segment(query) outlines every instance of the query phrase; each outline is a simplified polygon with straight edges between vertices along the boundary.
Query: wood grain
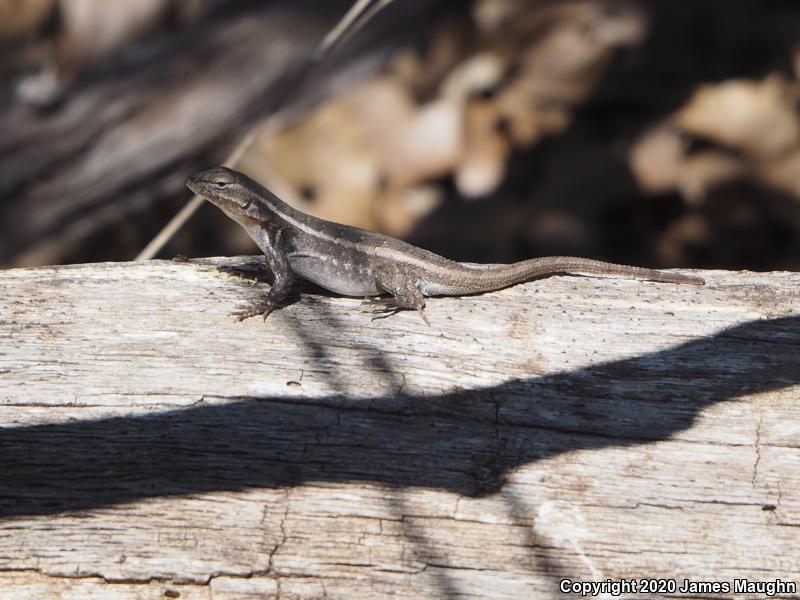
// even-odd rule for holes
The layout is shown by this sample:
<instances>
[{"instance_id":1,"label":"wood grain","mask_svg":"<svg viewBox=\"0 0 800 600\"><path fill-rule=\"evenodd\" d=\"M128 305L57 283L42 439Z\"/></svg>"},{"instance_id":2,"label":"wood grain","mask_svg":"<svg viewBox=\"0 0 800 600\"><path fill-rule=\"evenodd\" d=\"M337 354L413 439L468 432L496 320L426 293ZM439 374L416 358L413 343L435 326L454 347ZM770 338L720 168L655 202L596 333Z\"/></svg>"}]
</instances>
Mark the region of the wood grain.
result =
<instances>
[{"instance_id":1,"label":"wood grain","mask_svg":"<svg viewBox=\"0 0 800 600\"><path fill-rule=\"evenodd\" d=\"M606 278L555 277L476 297L429 300L430 328L414 313L372 322L357 300L307 294L302 301L268 318L237 322L228 315L241 301L265 288L218 271L217 265L254 268L258 259L238 258L17 269L0 274L0 596L18 599L293 598L558 598L561 579L581 581L650 577L732 582L735 577L800 583L800 273L701 272L709 284L701 288Z\"/></svg>"}]
</instances>

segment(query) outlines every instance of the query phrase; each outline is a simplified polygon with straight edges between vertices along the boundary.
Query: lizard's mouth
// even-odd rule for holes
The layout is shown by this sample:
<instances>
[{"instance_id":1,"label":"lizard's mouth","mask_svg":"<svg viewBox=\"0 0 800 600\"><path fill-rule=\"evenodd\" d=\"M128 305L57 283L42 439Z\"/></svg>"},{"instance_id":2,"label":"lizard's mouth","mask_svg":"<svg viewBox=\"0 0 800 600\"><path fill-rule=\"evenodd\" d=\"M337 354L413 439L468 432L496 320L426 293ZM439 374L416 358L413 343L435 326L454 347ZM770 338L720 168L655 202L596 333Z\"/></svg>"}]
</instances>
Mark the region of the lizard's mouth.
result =
<instances>
[{"instance_id":1,"label":"lizard's mouth","mask_svg":"<svg viewBox=\"0 0 800 600\"><path fill-rule=\"evenodd\" d=\"M196 176L192 176L187 179L186 186L193 192L199 195L205 196L210 188L208 182L205 182Z\"/></svg>"}]
</instances>

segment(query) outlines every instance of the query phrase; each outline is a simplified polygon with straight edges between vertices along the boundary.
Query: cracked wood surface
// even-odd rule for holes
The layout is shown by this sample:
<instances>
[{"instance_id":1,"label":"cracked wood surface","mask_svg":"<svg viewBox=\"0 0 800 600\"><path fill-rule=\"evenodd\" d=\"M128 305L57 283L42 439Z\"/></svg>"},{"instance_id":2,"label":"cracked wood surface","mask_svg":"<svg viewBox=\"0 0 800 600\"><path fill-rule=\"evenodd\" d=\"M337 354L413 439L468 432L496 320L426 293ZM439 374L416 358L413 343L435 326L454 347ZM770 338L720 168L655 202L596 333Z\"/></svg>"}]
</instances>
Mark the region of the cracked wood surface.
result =
<instances>
[{"instance_id":1,"label":"cracked wood surface","mask_svg":"<svg viewBox=\"0 0 800 600\"><path fill-rule=\"evenodd\" d=\"M293 598L560 598L559 581L655 577L730 582L737 579L800 581L800 273L702 272L709 284L701 288L604 278L557 276L477 297L432 299L426 309L432 328L412 313L372 322L356 300L307 294L301 302L262 320L235 321L228 314L260 288L217 270L216 265L254 267L255 258L48 267L0 272L0 595L18 599Z\"/></svg>"}]
</instances>

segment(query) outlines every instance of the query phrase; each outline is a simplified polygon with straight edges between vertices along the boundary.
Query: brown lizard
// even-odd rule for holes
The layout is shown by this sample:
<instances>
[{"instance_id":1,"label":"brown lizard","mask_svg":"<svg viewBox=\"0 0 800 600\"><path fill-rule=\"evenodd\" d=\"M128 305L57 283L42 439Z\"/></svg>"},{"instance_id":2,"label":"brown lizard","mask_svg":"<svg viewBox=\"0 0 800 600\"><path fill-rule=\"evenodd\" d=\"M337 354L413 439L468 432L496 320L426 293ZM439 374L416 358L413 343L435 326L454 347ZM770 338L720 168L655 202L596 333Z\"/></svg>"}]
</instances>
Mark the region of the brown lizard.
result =
<instances>
[{"instance_id":1,"label":"brown lizard","mask_svg":"<svg viewBox=\"0 0 800 600\"><path fill-rule=\"evenodd\" d=\"M409 309L418 311L424 320L425 297L434 296L461 296L497 290L533 279L560 273L581 273L628 276L657 282L702 285L705 281L698 277L639 267L615 264L584 258L558 256L535 258L506 265L471 265L453 261L389 236L316 218L291 207L265 188L241 173L222 167L197 174L188 180L187 187L206 198L243 227L265 255L267 264L275 276L274 284L266 296L236 313L240 320L258 315L267 316L296 295L293 284L301 277L337 294L358 297L389 296L382 299L371 300L376 312L390 314Z\"/></svg>"}]
</instances>

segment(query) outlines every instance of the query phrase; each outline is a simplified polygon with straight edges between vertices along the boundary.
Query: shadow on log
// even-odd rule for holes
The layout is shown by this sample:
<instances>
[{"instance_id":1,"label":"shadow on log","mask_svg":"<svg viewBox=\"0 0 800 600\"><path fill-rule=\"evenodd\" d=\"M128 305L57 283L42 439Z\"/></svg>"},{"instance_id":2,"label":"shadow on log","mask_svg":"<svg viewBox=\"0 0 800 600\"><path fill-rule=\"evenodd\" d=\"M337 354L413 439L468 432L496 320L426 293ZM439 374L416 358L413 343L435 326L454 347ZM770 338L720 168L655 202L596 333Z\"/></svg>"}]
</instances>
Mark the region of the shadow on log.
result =
<instances>
[{"instance_id":1,"label":"shadow on log","mask_svg":"<svg viewBox=\"0 0 800 600\"><path fill-rule=\"evenodd\" d=\"M800 383L800 317L750 322L663 352L603 364L571 373L516 381L485 390L429 397L392 396L342 407L334 396L303 405L288 397L245 398L222 406L201 406L142 417L105 419L0 430L0 450L4 459L0 472L0 517L83 511L152 497L299 485L311 482L372 482L398 487L443 489L466 497L499 493L506 474L519 467L573 450L653 443L690 427L696 415L709 405L746 395L783 389Z\"/></svg>"}]
</instances>

